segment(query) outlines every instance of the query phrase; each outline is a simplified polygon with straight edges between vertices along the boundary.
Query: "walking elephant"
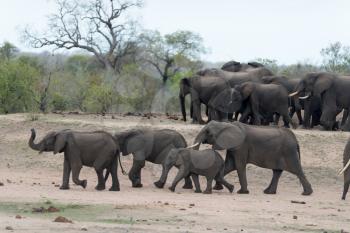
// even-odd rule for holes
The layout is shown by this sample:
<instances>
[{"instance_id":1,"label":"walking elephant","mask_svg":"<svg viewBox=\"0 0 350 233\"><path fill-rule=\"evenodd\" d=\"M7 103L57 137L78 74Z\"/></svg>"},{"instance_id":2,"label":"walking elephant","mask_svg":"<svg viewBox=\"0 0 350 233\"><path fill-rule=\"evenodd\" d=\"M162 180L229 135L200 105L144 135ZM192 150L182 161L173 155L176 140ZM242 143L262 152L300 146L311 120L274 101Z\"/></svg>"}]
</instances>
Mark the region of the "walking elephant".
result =
<instances>
[{"instance_id":1,"label":"walking elephant","mask_svg":"<svg viewBox=\"0 0 350 233\"><path fill-rule=\"evenodd\" d=\"M271 118L275 112L283 117L284 125L288 128L290 123L295 127L293 122L288 113L288 94L285 88L280 85L272 84L263 84L250 82L246 82L240 85L236 85L233 91L232 96L232 102L230 106L233 106L237 108L232 110L239 110L246 102L246 106L242 115L240 119L241 122L245 122L249 114L253 114L254 124L256 125L260 125L263 119Z\"/></svg>"},{"instance_id":2,"label":"walking elephant","mask_svg":"<svg viewBox=\"0 0 350 233\"><path fill-rule=\"evenodd\" d=\"M33 128L31 131L31 136L28 143L31 149L41 152L52 152L55 154L64 152L63 181L60 189L69 189L69 183L70 173L72 173L73 182L76 184L86 188L87 184L87 180L80 180L79 177L80 171L83 166L93 167L97 173L98 183L95 189L100 190L105 189L105 180L103 176L103 172L106 168L111 173L112 179L112 187L108 190L113 191L119 191L120 189L117 173L119 150L119 145L115 138L110 134L104 131L84 132L78 132L70 130L53 131L48 133L38 144L34 143L36 133Z\"/></svg>"},{"instance_id":3,"label":"walking elephant","mask_svg":"<svg viewBox=\"0 0 350 233\"><path fill-rule=\"evenodd\" d=\"M350 139L349 139L345 147L343 154L343 169L340 170L339 174L340 176L343 172L344 174L344 185L343 189L342 200L345 200L346 198L347 193L349 189L350 181L350 168L349 170L350 162Z\"/></svg>"},{"instance_id":4,"label":"walking elephant","mask_svg":"<svg viewBox=\"0 0 350 233\"><path fill-rule=\"evenodd\" d=\"M343 109L347 112L350 107L350 76L339 76L335 74L324 72L317 72L313 73L309 73L299 82L293 95L298 95L304 91L306 95L298 98L307 99L314 96L320 99L322 109L322 113L320 121L322 126L327 130L332 130L336 124L336 117ZM343 115L348 118L343 120L344 124L341 128L345 130L350 130L350 120L347 116L347 114Z\"/></svg>"},{"instance_id":5,"label":"walking elephant","mask_svg":"<svg viewBox=\"0 0 350 233\"><path fill-rule=\"evenodd\" d=\"M176 186L181 179L190 175L195 185L195 192L200 193L202 192L200 186L198 175L202 175L206 177L207 181L207 185L206 190L202 193L206 194L212 194L212 181L215 180L221 182L232 194L234 186L226 181L223 176L224 172L224 161L218 152L210 149L199 151L188 148L182 148L178 149L172 149L169 153L163 164L162 176L158 182L165 184L169 171L174 166L180 168L172 184L169 188L173 193Z\"/></svg>"},{"instance_id":6,"label":"walking elephant","mask_svg":"<svg viewBox=\"0 0 350 233\"><path fill-rule=\"evenodd\" d=\"M310 195L313 191L311 185L306 178L301 165L299 144L293 132L288 129L283 128L252 126L237 122L229 123L211 121L199 132L194 141L194 148L198 150L201 143L212 145L214 150L227 150L224 174L225 175L234 170L237 170L239 181L241 187L238 193L243 194L249 193L247 185L246 170L246 164L251 163L263 168L272 169L273 175L270 185L263 192L267 194L276 194L278 182L283 171L285 170L297 176L302 184L303 190L303 195ZM222 188L221 184L217 184L216 189Z\"/></svg>"},{"instance_id":7,"label":"walking elephant","mask_svg":"<svg viewBox=\"0 0 350 233\"><path fill-rule=\"evenodd\" d=\"M145 161L151 162L155 164L162 164L171 149L176 148L183 148L187 146L187 144L183 136L179 133L173 130L167 129L162 129L158 130L154 129L133 129L114 134L114 137L118 140L121 153L125 156L129 154L133 154L133 164L131 169L129 172L129 178L132 183L132 187L139 188L137 187L142 187L141 178L141 170L145 165ZM192 189L192 183L189 177L185 178L185 182L184 188Z\"/></svg>"}]
</instances>

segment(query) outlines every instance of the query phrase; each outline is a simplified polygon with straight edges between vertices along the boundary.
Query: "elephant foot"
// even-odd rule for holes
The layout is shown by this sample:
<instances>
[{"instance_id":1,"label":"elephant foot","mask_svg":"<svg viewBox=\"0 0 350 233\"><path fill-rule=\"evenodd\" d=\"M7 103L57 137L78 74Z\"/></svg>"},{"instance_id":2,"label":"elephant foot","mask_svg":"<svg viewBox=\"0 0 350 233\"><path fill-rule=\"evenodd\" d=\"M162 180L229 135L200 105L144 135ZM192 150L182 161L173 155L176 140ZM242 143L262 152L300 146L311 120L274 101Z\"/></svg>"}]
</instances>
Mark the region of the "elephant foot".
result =
<instances>
[{"instance_id":1,"label":"elephant foot","mask_svg":"<svg viewBox=\"0 0 350 233\"><path fill-rule=\"evenodd\" d=\"M205 194L212 194L212 191L210 190L206 190L202 193Z\"/></svg>"},{"instance_id":2,"label":"elephant foot","mask_svg":"<svg viewBox=\"0 0 350 233\"><path fill-rule=\"evenodd\" d=\"M169 189L171 192L175 192L175 187L171 187L173 186L169 187Z\"/></svg>"},{"instance_id":3,"label":"elephant foot","mask_svg":"<svg viewBox=\"0 0 350 233\"><path fill-rule=\"evenodd\" d=\"M198 193L202 193L202 190L198 189L200 190L196 190L193 192Z\"/></svg>"},{"instance_id":4,"label":"elephant foot","mask_svg":"<svg viewBox=\"0 0 350 233\"><path fill-rule=\"evenodd\" d=\"M137 184L132 184L132 187L135 188L140 188L144 186L140 183L135 183Z\"/></svg>"},{"instance_id":5,"label":"elephant foot","mask_svg":"<svg viewBox=\"0 0 350 233\"><path fill-rule=\"evenodd\" d=\"M241 189L236 192L239 194L249 194L249 191L247 190L243 190Z\"/></svg>"},{"instance_id":6,"label":"elephant foot","mask_svg":"<svg viewBox=\"0 0 350 233\"><path fill-rule=\"evenodd\" d=\"M268 188L264 190L264 193L267 194L276 194L276 190L270 189L272 188Z\"/></svg>"},{"instance_id":7,"label":"elephant foot","mask_svg":"<svg viewBox=\"0 0 350 233\"><path fill-rule=\"evenodd\" d=\"M164 187L164 183L160 181L156 181L155 183L154 181L154 185L158 188L163 188Z\"/></svg>"},{"instance_id":8,"label":"elephant foot","mask_svg":"<svg viewBox=\"0 0 350 233\"><path fill-rule=\"evenodd\" d=\"M100 191L105 189L105 184L98 184L95 188L95 189Z\"/></svg>"},{"instance_id":9,"label":"elephant foot","mask_svg":"<svg viewBox=\"0 0 350 233\"><path fill-rule=\"evenodd\" d=\"M69 185L62 185L62 187L61 185L59 189L62 190L66 190L70 189Z\"/></svg>"},{"instance_id":10,"label":"elephant foot","mask_svg":"<svg viewBox=\"0 0 350 233\"><path fill-rule=\"evenodd\" d=\"M186 189L192 189L193 187L192 183L185 183L183 187L181 188Z\"/></svg>"},{"instance_id":11,"label":"elephant foot","mask_svg":"<svg viewBox=\"0 0 350 233\"><path fill-rule=\"evenodd\" d=\"M304 190L302 194L303 195L307 196L312 194L313 192L313 190L311 189L307 190Z\"/></svg>"},{"instance_id":12,"label":"elephant foot","mask_svg":"<svg viewBox=\"0 0 350 233\"><path fill-rule=\"evenodd\" d=\"M83 180L81 184L81 186L85 189L87 186L87 180Z\"/></svg>"},{"instance_id":13,"label":"elephant foot","mask_svg":"<svg viewBox=\"0 0 350 233\"><path fill-rule=\"evenodd\" d=\"M118 186L113 186L108 190L111 191L120 191L120 187Z\"/></svg>"},{"instance_id":14,"label":"elephant foot","mask_svg":"<svg viewBox=\"0 0 350 233\"><path fill-rule=\"evenodd\" d=\"M232 185L228 187L229 192L232 193L233 193L234 189L234 186Z\"/></svg>"},{"instance_id":15,"label":"elephant foot","mask_svg":"<svg viewBox=\"0 0 350 233\"><path fill-rule=\"evenodd\" d=\"M223 189L223 185L220 183L216 183L214 187L212 188L215 190L222 190Z\"/></svg>"}]
</instances>

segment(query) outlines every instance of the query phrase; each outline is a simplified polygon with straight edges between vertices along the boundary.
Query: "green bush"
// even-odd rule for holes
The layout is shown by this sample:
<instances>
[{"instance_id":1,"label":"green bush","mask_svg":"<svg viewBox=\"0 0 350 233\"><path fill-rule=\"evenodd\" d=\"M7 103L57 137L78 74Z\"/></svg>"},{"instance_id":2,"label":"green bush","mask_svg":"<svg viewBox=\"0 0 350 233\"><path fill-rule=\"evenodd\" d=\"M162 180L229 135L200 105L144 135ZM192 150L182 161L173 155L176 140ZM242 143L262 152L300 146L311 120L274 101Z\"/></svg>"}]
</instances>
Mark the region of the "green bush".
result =
<instances>
[{"instance_id":1,"label":"green bush","mask_svg":"<svg viewBox=\"0 0 350 233\"><path fill-rule=\"evenodd\" d=\"M51 102L52 108L52 110L57 111L64 111L68 109L69 105L69 100L68 100L63 96L57 93L56 93L54 94L53 94L51 98L52 98Z\"/></svg>"}]
</instances>

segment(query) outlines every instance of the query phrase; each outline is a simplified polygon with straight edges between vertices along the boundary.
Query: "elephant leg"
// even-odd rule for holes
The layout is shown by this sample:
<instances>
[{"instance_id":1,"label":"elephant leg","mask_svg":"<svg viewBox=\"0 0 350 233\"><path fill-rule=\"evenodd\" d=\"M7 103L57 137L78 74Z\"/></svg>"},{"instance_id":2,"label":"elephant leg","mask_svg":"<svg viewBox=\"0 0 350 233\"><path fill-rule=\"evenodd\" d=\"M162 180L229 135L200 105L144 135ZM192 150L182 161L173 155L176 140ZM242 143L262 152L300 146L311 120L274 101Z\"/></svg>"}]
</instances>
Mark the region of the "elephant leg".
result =
<instances>
[{"instance_id":1,"label":"elephant leg","mask_svg":"<svg viewBox=\"0 0 350 233\"><path fill-rule=\"evenodd\" d=\"M280 114L276 113L278 114L275 114L274 121L274 125L278 126L280 117Z\"/></svg>"},{"instance_id":2,"label":"elephant leg","mask_svg":"<svg viewBox=\"0 0 350 233\"><path fill-rule=\"evenodd\" d=\"M212 192L212 187L213 177L206 177L207 181L207 185L206 190L202 193L205 194L211 194Z\"/></svg>"},{"instance_id":3,"label":"elephant leg","mask_svg":"<svg viewBox=\"0 0 350 233\"><path fill-rule=\"evenodd\" d=\"M112 185L110 189L108 190L111 191L120 191L120 186L118 178L118 173L117 175L118 169L118 158L116 158L114 162L113 162L110 170L112 178Z\"/></svg>"},{"instance_id":4,"label":"elephant leg","mask_svg":"<svg viewBox=\"0 0 350 233\"><path fill-rule=\"evenodd\" d=\"M281 113L281 114L283 118L284 124L285 127L288 128L289 128L289 124L291 124L294 129L297 128L297 125L293 123L295 122L292 121L292 119L289 115L287 110Z\"/></svg>"},{"instance_id":5,"label":"elephant leg","mask_svg":"<svg viewBox=\"0 0 350 233\"><path fill-rule=\"evenodd\" d=\"M199 100L200 99L193 101L193 116L197 118L195 119L197 119L199 124L205 124L204 120L202 119L201 112L201 104Z\"/></svg>"},{"instance_id":6,"label":"elephant leg","mask_svg":"<svg viewBox=\"0 0 350 233\"><path fill-rule=\"evenodd\" d=\"M138 188L142 187L141 178L141 170L145 165L145 160L136 160L134 159L132 167L129 173L129 178L132 182L132 187L137 188Z\"/></svg>"},{"instance_id":7,"label":"elephant leg","mask_svg":"<svg viewBox=\"0 0 350 233\"><path fill-rule=\"evenodd\" d=\"M286 170L290 172L298 177L301 183L303 188L303 192L302 195L311 195L313 191L311 185L306 178L303 171L301 166L300 161L297 156L292 156L294 157L290 157L286 158L287 168Z\"/></svg>"},{"instance_id":8,"label":"elephant leg","mask_svg":"<svg viewBox=\"0 0 350 233\"><path fill-rule=\"evenodd\" d=\"M346 123L348 116L348 109L344 109L343 114L342 121L341 122L341 126L342 126Z\"/></svg>"},{"instance_id":9,"label":"elephant leg","mask_svg":"<svg viewBox=\"0 0 350 233\"><path fill-rule=\"evenodd\" d=\"M195 193L200 193L202 192L200 186L199 179L197 174L192 173L191 176L195 186Z\"/></svg>"},{"instance_id":10,"label":"elephant leg","mask_svg":"<svg viewBox=\"0 0 350 233\"><path fill-rule=\"evenodd\" d=\"M303 121L301 113L301 110L297 110L299 111L296 111L299 122L299 125L303 125Z\"/></svg>"},{"instance_id":11,"label":"elephant leg","mask_svg":"<svg viewBox=\"0 0 350 233\"><path fill-rule=\"evenodd\" d=\"M228 119L229 121L233 121L233 113L228 113Z\"/></svg>"},{"instance_id":12,"label":"elephant leg","mask_svg":"<svg viewBox=\"0 0 350 233\"><path fill-rule=\"evenodd\" d=\"M342 196L342 200L345 200L346 198L347 193L349 189L350 181L346 181L348 182L344 182L343 192Z\"/></svg>"},{"instance_id":13,"label":"elephant leg","mask_svg":"<svg viewBox=\"0 0 350 233\"><path fill-rule=\"evenodd\" d=\"M174 192L177 185L180 180L189 175L188 172L189 174L188 170L187 173L184 165L181 165L175 178L171 186L170 188L169 186L169 191L170 189L173 193Z\"/></svg>"},{"instance_id":14,"label":"elephant leg","mask_svg":"<svg viewBox=\"0 0 350 233\"><path fill-rule=\"evenodd\" d=\"M264 191L265 194L276 194L278 183L280 177L283 171L284 170L281 170L273 169L273 176L270 184Z\"/></svg>"},{"instance_id":15,"label":"elephant leg","mask_svg":"<svg viewBox=\"0 0 350 233\"><path fill-rule=\"evenodd\" d=\"M226 181L224 178L224 171L222 168L215 179L217 183L218 182L219 182L225 186L230 192L231 193L233 192L234 188L234 186Z\"/></svg>"},{"instance_id":16,"label":"elephant leg","mask_svg":"<svg viewBox=\"0 0 350 233\"><path fill-rule=\"evenodd\" d=\"M233 155L231 155L232 152L227 151L225 161L223 177L232 171L236 169L235 163ZM213 189L216 190L222 190L223 188L222 183L218 180L217 180L215 185Z\"/></svg>"},{"instance_id":17,"label":"elephant leg","mask_svg":"<svg viewBox=\"0 0 350 233\"><path fill-rule=\"evenodd\" d=\"M97 169L95 168L96 173L98 178L98 183L96 187L95 188L95 189L100 191L105 189L105 180L103 174L103 169Z\"/></svg>"},{"instance_id":18,"label":"elephant leg","mask_svg":"<svg viewBox=\"0 0 350 233\"><path fill-rule=\"evenodd\" d=\"M246 161L240 161L238 157L237 156L235 157L236 167L237 171L241 188L240 189L237 193L242 194L248 194L249 192L247 186L246 168Z\"/></svg>"},{"instance_id":19,"label":"elephant leg","mask_svg":"<svg viewBox=\"0 0 350 233\"><path fill-rule=\"evenodd\" d=\"M192 182L190 176L190 175L186 177L185 178L185 183L182 188L185 189L192 189L193 187Z\"/></svg>"},{"instance_id":20,"label":"elephant leg","mask_svg":"<svg viewBox=\"0 0 350 233\"><path fill-rule=\"evenodd\" d=\"M79 176L82 166L71 166L72 168L72 174L73 182L77 185L79 185L83 187L84 188L86 188L87 184L87 180L81 180L80 181Z\"/></svg>"},{"instance_id":21,"label":"elephant leg","mask_svg":"<svg viewBox=\"0 0 350 233\"><path fill-rule=\"evenodd\" d=\"M69 161L66 159L64 159L63 172L63 178L62 185L60 187L61 190L65 190L69 189L69 180L71 171L71 167Z\"/></svg>"}]
</instances>

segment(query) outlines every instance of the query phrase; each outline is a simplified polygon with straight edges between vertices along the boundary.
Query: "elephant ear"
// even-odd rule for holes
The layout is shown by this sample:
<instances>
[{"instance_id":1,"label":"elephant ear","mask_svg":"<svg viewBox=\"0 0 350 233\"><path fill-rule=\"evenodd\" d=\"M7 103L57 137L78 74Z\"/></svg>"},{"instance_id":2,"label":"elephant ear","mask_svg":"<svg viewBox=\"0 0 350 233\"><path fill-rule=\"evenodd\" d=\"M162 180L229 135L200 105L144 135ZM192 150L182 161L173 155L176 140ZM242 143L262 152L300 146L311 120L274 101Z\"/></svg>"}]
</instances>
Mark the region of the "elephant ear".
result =
<instances>
[{"instance_id":1,"label":"elephant ear","mask_svg":"<svg viewBox=\"0 0 350 233\"><path fill-rule=\"evenodd\" d=\"M67 142L67 135L68 137L67 133L57 133L55 138L54 147L54 154L61 153L65 147Z\"/></svg>"},{"instance_id":2,"label":"elephant ear","mask_svg":"<svg viewBox=\"0 0 350 233\"><path fill-rule=\"evenodd\" d=\"M240 96L238 92L233 88L226 88L226 89L222 91L216 95L211 98L208 105L215 110L222 112L228 113L232 113L240 109L241 105Z\"/></svg>"},{"instance_id":3,"label":"elephant ear","mask_svg":"<svg viewBox=\"0 0 350 233\"><path fill-rule=\"evenodd\" d=\"M240 123L236 123L232 124L227 124L227 126L222 128L217 134L216 139L216 143L213 148L219 150L225 149L230 150L235 149L240 146L241 146L244 141L246 137L246 133L244 129L241 125Z\"/></svg>"},{"instance_id":4,"label":"elephant ear","mask_svg":"<svg viewBox=\"0 0 350 233\"><path fill-rule=\"evenodd\" d=\"M315 82L314 87L313 94L320 97L324 91L325 92L328 89L332 87L334 78L335 77L329 74L321 74L323 75L318 76Z\"/></svg>"},{"instance_id":5,"label":"elephant ear","mask_svg":"<svg viewBox=\"0 0 350 233\"><path fill-rule=\"evenodd\" d=\"M183 97L190 92L190 82L189 78L183 78L182 80L181 78L180 85L180 91L179 96L182 97Z\"/></svg>"},{"instance_id":6,"label":"elephant ear","mask_svg":"<svg viewBox=\"0 0 350 233\"><path fill-rule=\"evenodd\" d=\"M254 86L253 87L253 83L249 82L245 82L247 83L243 83L240 88L240 91L242 95L243 99L247 99L251 94L253 90Z\"/></svg>"},{"instance_id":7,"label":"elephant ear","mask_svg":"<svg viewBox=\"0 0 350 233\"><path fill-rule=\"evenodd\" d=\"M146 149L145 144L146 146L146 139L143 131L137 131L139 130L132 132L127 138L126 136L124 143L125 143L124 147L125 146L127 153L132 153L137 151L144 150Z\"/></svg>"}]
</instances>

